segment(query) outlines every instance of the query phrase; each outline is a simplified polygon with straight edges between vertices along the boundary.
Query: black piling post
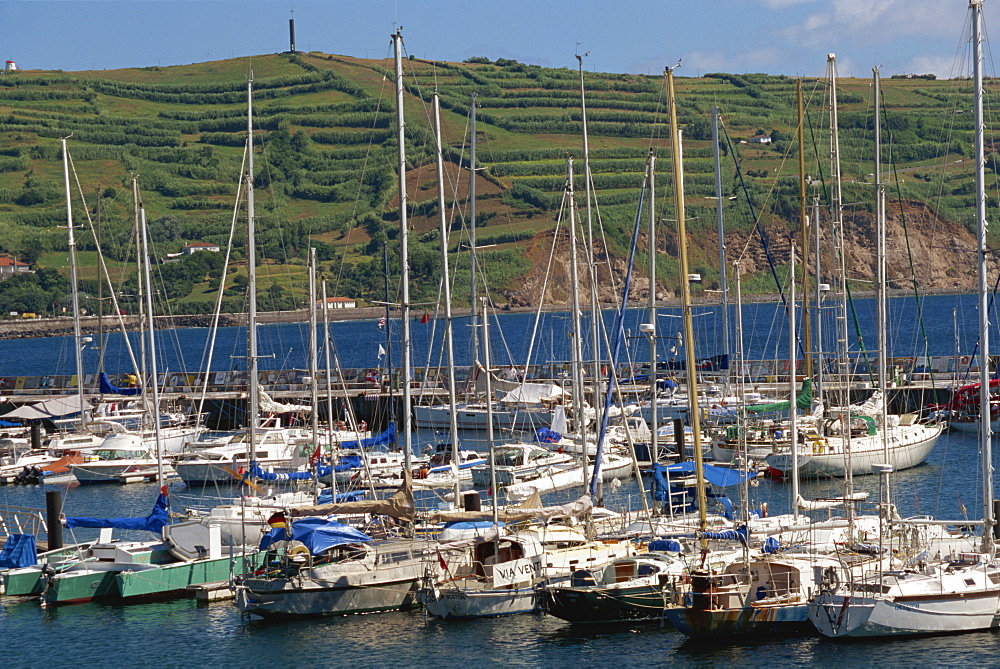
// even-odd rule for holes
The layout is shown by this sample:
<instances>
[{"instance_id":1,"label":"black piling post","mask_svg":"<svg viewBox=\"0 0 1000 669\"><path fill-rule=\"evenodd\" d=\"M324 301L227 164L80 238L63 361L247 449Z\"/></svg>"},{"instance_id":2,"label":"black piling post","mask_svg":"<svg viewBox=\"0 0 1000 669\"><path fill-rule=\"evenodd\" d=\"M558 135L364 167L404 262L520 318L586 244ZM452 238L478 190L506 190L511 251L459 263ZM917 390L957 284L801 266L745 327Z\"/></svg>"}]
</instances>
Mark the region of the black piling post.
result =
<instances>
[{"instance_id":1,"label":"black piling post","mask_svg":"<svg viewBox=\"0 0 1000 669\"><path fill-rule=\"evenodd\" d=\"M46 491L46 498L47 546L48 550L54 550L63 547L63 529L61 517L62 507L62 493L59 491Z\"/></svg>"}]
</instances>

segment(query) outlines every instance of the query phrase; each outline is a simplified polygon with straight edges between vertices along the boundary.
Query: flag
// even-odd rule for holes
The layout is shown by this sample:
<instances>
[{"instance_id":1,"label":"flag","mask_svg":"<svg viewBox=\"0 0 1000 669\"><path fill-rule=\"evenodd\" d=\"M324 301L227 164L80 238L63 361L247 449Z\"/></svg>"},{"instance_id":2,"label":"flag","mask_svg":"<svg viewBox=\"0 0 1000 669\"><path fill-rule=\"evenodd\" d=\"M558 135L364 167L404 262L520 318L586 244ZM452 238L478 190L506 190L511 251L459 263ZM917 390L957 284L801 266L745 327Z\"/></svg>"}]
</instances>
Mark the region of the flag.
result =
<instances>
[{"instance_id":1,"label":"flag","mask_svg":"<svg viewBox=\"0 0 1000 669\"><path fill-rule=\"evenodd\" d=\"M283 512L275 512L268 520L268 525L274 528L283 527L287 528L287 524L285 516Z\"/></svg>"},{"instance_id":2,"label":"flag","mask_svg":"<svg viewBox=\"0 0 1000 669\"><path fill-rule=\"evenodd\" d=\"M386 319L385 317L381 317L378 322L377 326L379 330L383 329L386 325Z\"/></svg>"},{"instance_id":3,"label":"flag","mask_svg":"<svg viewBox=\"0 0 1000 669\"><path fill-rule=\"evenodd\" d=\"M310 461L310 465L316 465L320 461L321 453L321 447L318 442L314 451L311 457Z\"/></svg>"},{"instance_id":4,"label":"flag","mask_svg":"<svg viewBox=\"0 0 1000 669\"><path fill-rule=\"evenodd\" d=\"M441 553L439 549L437 555L439 563L441 569L446 571L448 570L448 566Z\"/></svg>"},{"instance_id":5,"label":"flag","mask_svg":"<svg viewBox=\"0 0 1000 669\"><path fill-rule=\"evenodd\" d=\"M426 311L420 320L421 325L422 324L426 324L429 320L429 315Z\"/></svg>"},{"instance_id":6,"label":"flag","mask_svg":"<svg viewBox=\"0 0 1000 669\"><path fill-rule=\"evenodd\" d=\"M379 344L379 348L378 359L379 359L383 358L386 354L386 352L384 348L381 344Z\"/></svg>"}]
</instances>

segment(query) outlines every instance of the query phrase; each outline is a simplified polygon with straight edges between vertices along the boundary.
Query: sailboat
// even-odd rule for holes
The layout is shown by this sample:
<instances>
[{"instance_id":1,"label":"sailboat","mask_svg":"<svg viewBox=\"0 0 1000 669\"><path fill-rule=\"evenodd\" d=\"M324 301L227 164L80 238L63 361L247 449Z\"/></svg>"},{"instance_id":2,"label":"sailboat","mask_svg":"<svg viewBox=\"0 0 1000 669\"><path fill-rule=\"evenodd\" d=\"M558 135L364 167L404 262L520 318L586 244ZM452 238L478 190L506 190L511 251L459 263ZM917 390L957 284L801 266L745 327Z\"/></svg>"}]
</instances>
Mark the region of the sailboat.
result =
<instances>
[{"instance_id":1,"label":"sailboat","mask_svg":"<svg viewBox=\"0 0 1000 669\"><path fill-rule=\"evenodd\" d=\"M942 422L921 422L916 414L893 415L886 412L885 386L884 363L879 365L879 387L862 403L824 409L824 418L819 424L819 435L811 440L809 452L798 454L796 463L786 448L766 457L767 464L778 472L789 473L795 465L800 475L810 477L828 476L837 477L872 474L879 471L878 465L889 465L896 471L914 467L925 462L945 426ZM831 89L831 141L833 161L833 198L836 233L843 244L843 225L839 155L836 113L836 60L834 54L828 54ZM844 300L841 310L839 339L847 342L847 278L842 254L840 273ZM880 187L878 199L878 225L882 236L885 228L883 194ZM886 324L883 298L880 302L878 329L882 338ZM880 276L880 291L885 291L885 276ZM879 347L880 360L884 360L885 345ZM880 173L881 166L877 165L875 173ZM875 150L880 150L878 137ZM845 351L843 365L847 367Z\"/></svg>"},{"instance_id":2,"label":"sailboat","mask_svg":"<svg viewBox=\"0 0 1000 669\"><path fill-rule=\"evenodd\" d=\"M980 397L980 440L983 512L981 546L978 552L959 553L942 562L917 564L915 569L882 570L827 588L810 603L808 616L818 631L828 638L935 634L978 631L997 628L1000 609L1000 569L995 552L996 520L993 513L992 459L989 392L983 391ZM989 343L986 255L986 214L982 93L982 0L971 0L972 27L976 169L976 205L978 236L979 337L984 359L988 359ZM980 388L989 389L989 365L982 365Z\"/></svg>"}]
</instances>

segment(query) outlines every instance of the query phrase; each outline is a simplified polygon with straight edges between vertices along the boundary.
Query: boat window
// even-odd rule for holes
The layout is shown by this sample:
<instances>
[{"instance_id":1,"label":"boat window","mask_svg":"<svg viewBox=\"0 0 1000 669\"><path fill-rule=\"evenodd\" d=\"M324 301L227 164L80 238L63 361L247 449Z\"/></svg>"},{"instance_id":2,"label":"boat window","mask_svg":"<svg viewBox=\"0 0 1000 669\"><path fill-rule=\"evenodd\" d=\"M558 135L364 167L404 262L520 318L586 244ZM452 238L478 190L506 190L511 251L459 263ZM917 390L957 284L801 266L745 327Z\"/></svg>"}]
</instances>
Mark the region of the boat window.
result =
<instances>
[{"instance_id":1,"label":"boat window","mask_svg":"<svg viewBox=\"0 0 1000 669\"><path fill-rule=\"evenodd\" d=\"M521 464L522 460L522 450L515 448L502 448L495 451L495 464L498 466L517 466Z\"/></svg>"},{"instance_id":2,"label":"boat window","mask_svg":"<svg viewBox=\"0 0 1000 669\"><path fill-rule=\"evenodd\" d=\"M546 458L551 456L553 454L548 451L540 449L532 449L532 450L529 456L531 460L537 460Z\"/></svg>"}]
</instances>

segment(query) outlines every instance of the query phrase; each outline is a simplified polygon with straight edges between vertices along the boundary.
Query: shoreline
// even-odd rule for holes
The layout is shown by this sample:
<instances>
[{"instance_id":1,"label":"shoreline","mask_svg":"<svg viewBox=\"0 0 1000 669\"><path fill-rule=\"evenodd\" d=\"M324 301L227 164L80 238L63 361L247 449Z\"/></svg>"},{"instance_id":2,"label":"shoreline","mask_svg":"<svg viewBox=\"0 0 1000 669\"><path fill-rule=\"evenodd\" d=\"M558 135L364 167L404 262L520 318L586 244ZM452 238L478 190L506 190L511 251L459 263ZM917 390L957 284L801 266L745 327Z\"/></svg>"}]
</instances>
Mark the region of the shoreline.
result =
<instances>
[{"instance_id":1,"label":"shoreline","mask_svg":"<svg viewBox=\"0 0 1000 669\"><path fill-rule=\"evenodd\" d=\"M15 319L0 320L0 340L73 335L73 317L59 317L19 320ZM101 320L105 332L118 330L123 322L126 328L135 329L139 324L139 317L135 315L117 317L109 315L100 319L96 316L85 316L80 318L82 334L91 335L99 333ZM189 314L155 317L158 328L169 329L183 327L211 327L214 317L210 314ZM330 319L332 323L348 320L375 320L385 315L384 307L359 307L361 308L331 310ZM258 313L258 324L307 322L309 318L309 310L304 309L292 311L264 312ZM220 314L219 327L247 326L247 313ZM779 301L778 295L774 294L744 296L744 303L766 303ZM537 307L513 307L508 304L498 307L498 311L509 313L535 313ZM717 306L721 303L714 297L710 299L692 297L692 306ZM963 290L926 291L922 296L955 295L972 294ZM891 289L889 293L889 298L912 297L912 290ZM862 299L875 298L876 290L854 291L853 296ZM679 297L660 302L659 307L680 307ZM543 308L543 312L562 312L569 308L564 305L555 305ZM453 316L460 317L470 314L469 308L453 308ZM415 317L420 318L424 312L415 309ZM394 310L393 317L398 318L398 311ZM604 305L604 309L615 308Z\"/></svg>"}]
</instances>

